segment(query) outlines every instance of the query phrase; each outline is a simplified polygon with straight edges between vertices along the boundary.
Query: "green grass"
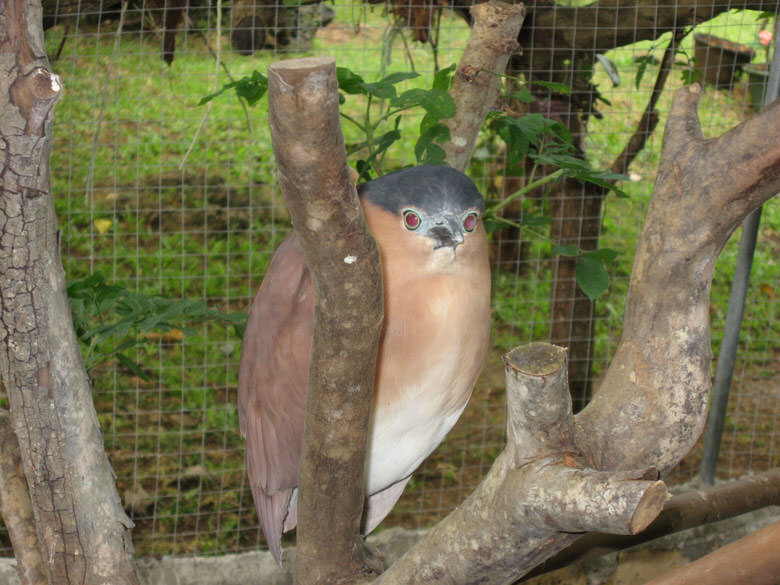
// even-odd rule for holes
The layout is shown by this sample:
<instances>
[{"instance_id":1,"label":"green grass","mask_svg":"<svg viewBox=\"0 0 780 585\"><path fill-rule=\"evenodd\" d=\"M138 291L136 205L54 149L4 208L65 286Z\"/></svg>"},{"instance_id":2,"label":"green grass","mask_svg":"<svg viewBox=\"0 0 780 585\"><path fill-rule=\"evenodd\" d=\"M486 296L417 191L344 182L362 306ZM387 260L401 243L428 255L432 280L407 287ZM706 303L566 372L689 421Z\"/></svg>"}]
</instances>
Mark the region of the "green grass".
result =
<instances>
[{"instance_id":1,"label":"green grass","mask_svg":"<svg viewBox=\"0 0 780 585\"><path fill-rule=\"evenodd\" d=\"M203 38L193 32L179 35L176 59L170 69L159 59L160 39L131 18L118 40L115 23L80 27L77 37L69 37L54 70L62 76L66 93L55 111L55 140L52 153L52 183L68 278L77 280L97 271L143 294L205 299L214 309L246 311L274 249L290 229L285 208L276 190L265 99L248 111L250 121L236 99L226 94L214 101L208 119L198 101L228 80L221 70L215 82L215 66ZM238 433L235 392L240 341L229 326L196 322L197 334L175 342L161 338L138 347L131 357L143 366L152 381L136 378L128 371L107 363L92 371L96 403L120 490L136 523L136 548L139 554L230 551L257 546L258 534L243 469L243 442ZM493 351L490 367L461 426L423 468L394 516L396 522L427 524L451 507L484 472L501 443L503 405L496 355L519 343L546 339L550 285L551 244L546 228L523 229L527 260L519 274L499 267L494 272ZM663 120L631 169L642 178L624 185L628 199L608 198L602 243L621 252L611 268L612 288L597 302L596 373L602 373L619 338L625 294L634 249L659 158ZM392 72L414 69L423 74L403 87L429 87L434 66L430 48L396 41L384 62L379 48L387 32L381 8L338 4L336 22L323 32L308 54L334 53L339 66L349 67L370 82ZM655 67L649 67L638 90L633 89L635 57L654 48L649 42L611 52L624 82L614 89L600 68L595 81L613 106L601 106L605 118L589 122L588 152L595 166L608 165L630 136L654 81ZM761 367L768 377L774 373L760 357L767 348L780 348L776 294L780 237L780 210L776 202L767 207L754 269L755 291L743 335L750 366ZM743 82L730 93L705 89L700 111L707 135L717 135L745 118ZM722 330L736 248L732 240L718 263L713 290L714 339ZM482 143L471 172L488 196L495 196L502 178L499 146ZM401 123L402 138L387 155L386 171L411 163L419 117L405 115ZM443 28L439 64L445 66L458 60L467 34L463 21L448 17ZM246 59L226 51L222 57L235 78L261 71L280 56L267 51ZM757 30L753 20L709 24L711 33L748 43ZM658 110L666 112L680 76L674 73ZM47 33L47 46L52 53L65 30L60 25ZM346 107L350 115L360 115L362 102L349 96ZM347 144L360 138L348 124L344 126ZM213 30L205 35L212 48L217 43ZM96 219L111 222L103 234ZM656 43L654 54L660 58L664 45Z\"/></svg>"}]
</instances>

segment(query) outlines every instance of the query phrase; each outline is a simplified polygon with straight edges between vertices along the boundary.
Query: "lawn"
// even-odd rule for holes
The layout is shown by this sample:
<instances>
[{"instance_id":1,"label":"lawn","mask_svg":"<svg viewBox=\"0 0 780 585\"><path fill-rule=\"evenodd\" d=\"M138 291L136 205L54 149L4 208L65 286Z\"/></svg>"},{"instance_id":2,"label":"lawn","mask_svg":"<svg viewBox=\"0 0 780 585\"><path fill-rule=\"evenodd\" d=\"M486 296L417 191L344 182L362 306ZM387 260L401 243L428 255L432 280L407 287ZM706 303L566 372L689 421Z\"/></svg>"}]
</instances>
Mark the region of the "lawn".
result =
<instances>
[{"instance_id":1,"label":"lawn","mask_svg":"<svg viewBox=\"0 0 780 585\"><path fill-rule=\"evenodd\" d=\"M198 299L223 312L246 311L275 248L291 227L276 186L265 99L246 109L228 92L204 107L199 100L230 81L212 58L220 40L224 65L235 79L267 68L272 61L289 55L266 51L247 58L230 52L227 37L216 36L214 14L201 9L190 12L195 25L178 36L176 57L170 68L162 61L154 17L129 11L119 31L119 16L71 27L53 70L62 76L66 95L56 108L52 160L52 184L68 279L75 281L96 273L138 295ZM98 413L122 498L136 524L135 541L138 554L213 553L251 549L261 544L243 465L243 441L238 432L235 395L240 336L231 324L198 320L180 323L193 330L145 333L141 343L125 353L141 373L108 358L90 370ZM423 465L385 525L427 526L457 504L484 474L503 443L504 406L500 354L518 343L546 339L552 244L546 226L524 227L524 260L516 272L495 268L493 345L488 364L463 419L440 449ZM780 332L777 298L780 249L780 207L773 201L765 211L738 367L745 391L736 395L742 409L731 410L727 438L733 444L727 474L779 464L773 431L777 410L759 390L778 387ZM620 252L610 269L611 287L597 302L596 375L602 374L620 337L623 301L642 215L650 196L659 157L664 116L674 89L683 83L676 71L659 105L663 120L631 169L633 180L621 185L629 197L607 199L602 245ZM308 54L334 54L338 63L373 81L393 72L415 70L422 75L402 86L429 88L435 63L430 47L417 45L387 24L382 8L347 3L335 5L336 20L318 33ZM637 55L662 55L664 43L642 43L609 53L622 78L616 88L601 68L594 79L610 105L601 105L602 118L589 123L588 153L594 166L608 165L633 131L654 82L657 67L650 65L636 87ZM705 90L700 114L708 137L719 134L747 117L744 80L728 91ZM733 237L717 266L712 305L714 349L721 335L736 253ZM481 142L471 174L489 198L501 182L501 151L492 139ZM437 59L442 67L458 61L468 32L461 19L444 15ZM707 31L756 46L757 16L734 13L708 26ZM384 170L411 164L419 116L408 115L400 119L401 140L387 153ZM66 31L62 24L47 32L47 48L54 55ZM363 101L349 95L344 112L361 117ZM108 353L123 340L109 337L95 351ZM349 123L343 125L348 145L362 138ZM677 474L680 481L691 477L696 455ZM690 53L693 44L687 38L682 48ZM748 452L751 461L737 463Z\"/></svg>"}]
</instances>

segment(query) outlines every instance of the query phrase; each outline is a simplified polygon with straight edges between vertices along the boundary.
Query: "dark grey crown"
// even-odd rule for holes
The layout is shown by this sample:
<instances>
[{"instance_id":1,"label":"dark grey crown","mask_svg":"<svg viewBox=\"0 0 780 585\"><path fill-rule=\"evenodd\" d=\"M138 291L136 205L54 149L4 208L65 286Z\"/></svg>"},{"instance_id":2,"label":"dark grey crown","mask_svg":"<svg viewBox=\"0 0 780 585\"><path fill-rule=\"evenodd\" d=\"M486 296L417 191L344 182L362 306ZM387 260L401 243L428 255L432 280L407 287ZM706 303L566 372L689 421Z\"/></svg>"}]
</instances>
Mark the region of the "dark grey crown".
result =
<instances>
[{"instance_id":1,"label":"dark grey crown","mask_svg":"<svg viewBox=\"0 0 780 585\"><path fill-rule=\"evenodd\" d=\"M484 200L473 181L463 173L445 165L425 165L403 169L357 186L358 192L361 197L392 212L400 215L405 208L412 207L431 214L446 210L458 213L469 209L484 210Z\"/></svg>"}]
</instances>

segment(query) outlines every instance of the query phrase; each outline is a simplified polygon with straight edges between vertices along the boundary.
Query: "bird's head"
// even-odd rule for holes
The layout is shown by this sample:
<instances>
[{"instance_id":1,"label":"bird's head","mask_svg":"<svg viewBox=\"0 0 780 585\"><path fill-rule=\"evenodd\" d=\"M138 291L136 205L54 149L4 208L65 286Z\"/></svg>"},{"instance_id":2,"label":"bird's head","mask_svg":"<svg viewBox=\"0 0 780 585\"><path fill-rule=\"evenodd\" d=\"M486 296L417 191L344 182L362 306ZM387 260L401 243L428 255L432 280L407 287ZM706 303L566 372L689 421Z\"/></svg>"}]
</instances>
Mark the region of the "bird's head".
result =
<instances>
[{"instance_id":1,"label":"bird's head","mask_svg":"<svg viewBox=\"0 0 780 585\"><path fill-rule=\"evenodd\" d=\"M426 239L433 251L445 248L453 253L480 224L480 217L484 210L484 200L474 183L464 174L450 167L442 165L426 165L401 170L360 185L358 190L363 200L371 203L394 215L400 230L399 236L405 232Z\"/></svg>"}]
</instances>

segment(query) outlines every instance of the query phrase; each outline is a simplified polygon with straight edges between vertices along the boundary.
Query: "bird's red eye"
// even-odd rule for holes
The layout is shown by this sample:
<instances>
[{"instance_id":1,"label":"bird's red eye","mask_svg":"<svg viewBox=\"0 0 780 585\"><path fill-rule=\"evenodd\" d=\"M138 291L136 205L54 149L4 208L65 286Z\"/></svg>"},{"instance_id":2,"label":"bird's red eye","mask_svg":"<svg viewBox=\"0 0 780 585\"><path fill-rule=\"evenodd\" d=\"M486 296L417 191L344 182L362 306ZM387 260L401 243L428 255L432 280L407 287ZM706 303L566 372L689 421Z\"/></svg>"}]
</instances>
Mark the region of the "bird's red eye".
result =
<instances>
[{"instance_id":1,"label":"bird's red eye","mask_svg":"<svg viewBox=\"0 0 780 585\"><path fill-rule=\"evenodd\" d=\"M407 229L412 231L416 230L420 227L421 223L421 217L416 211L409 209L403 211L403 221L404 225Z\"/></svg>"},{"instance_id":2,"label":"bird's red eye","mask_svg":"<svg viewBox=\"0 0 780 585\"><path fill-rule=\"evenodd\" d=\"M470 212L465 215L462 222L464 230L468 232L472 232L476 227L478 220L478 214L475 212Z\"/></svg>"}]
</instances>

